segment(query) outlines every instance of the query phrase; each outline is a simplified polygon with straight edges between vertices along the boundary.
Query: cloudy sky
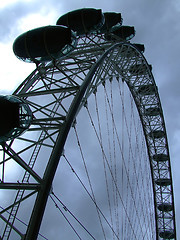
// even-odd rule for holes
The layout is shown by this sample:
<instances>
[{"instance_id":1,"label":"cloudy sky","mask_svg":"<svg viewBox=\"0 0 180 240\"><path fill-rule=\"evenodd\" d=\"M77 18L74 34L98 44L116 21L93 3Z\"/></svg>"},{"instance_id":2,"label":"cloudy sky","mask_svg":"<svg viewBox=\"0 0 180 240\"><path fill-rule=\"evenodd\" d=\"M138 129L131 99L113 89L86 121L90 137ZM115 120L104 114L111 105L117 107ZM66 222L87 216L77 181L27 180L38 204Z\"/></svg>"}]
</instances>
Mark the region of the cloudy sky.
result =
<instances>
[{"instance_id":1,"label":"cloudy sky","mask_svg":"<svg viewBox=\"0 0 180 240\"><path fill-rule=\"evenodd\" d=\"M109 1L105 0L75 0L62 1L52 0L1 0L0 7L0 51L1 55L0 62L0 69L1 73L0 86L1 94L11 94L16 88L29 74L34 69L34 65L21 62L13 55L12 46L14 40L17 36L25 31L41 26L55 24L57 19L63 14L75 9L87 7L100 8L104 11L113 11L122 13L123 21L123 25L128 25L135 26L136 32L136 37L132 40L135 42L145 44L145 56L148 61L153 67L153 73L158 87L164 113L170 149L175 199L175 203L177 223L177 230L179 238L180 236L178 229L180 229L180 189L179 185L180 179L180 165L179 161L180 137L180 112L179 108L180 102L180 65L179 61L180 45L180 4L178 0L171 1L167 0L113 0Z\"/></svg>"}]
</instances>

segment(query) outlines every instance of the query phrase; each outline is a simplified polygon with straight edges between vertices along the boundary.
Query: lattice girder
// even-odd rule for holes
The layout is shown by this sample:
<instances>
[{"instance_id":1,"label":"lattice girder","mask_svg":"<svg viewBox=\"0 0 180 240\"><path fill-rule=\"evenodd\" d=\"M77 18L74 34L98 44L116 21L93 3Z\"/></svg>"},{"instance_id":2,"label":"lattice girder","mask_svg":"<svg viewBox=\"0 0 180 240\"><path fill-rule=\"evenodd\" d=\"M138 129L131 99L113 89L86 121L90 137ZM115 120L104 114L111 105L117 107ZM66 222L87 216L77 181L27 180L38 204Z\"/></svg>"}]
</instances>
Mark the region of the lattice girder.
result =
<instances>
[{"instance_id":1,"label":"lattice girder","mask_svg":"<svg viewBox=\"0 0 180 240\"><path fill-rule=\"evenodd\" d=\"M24 149L20 149L16 152L17 156L22 156L26 151L32 154L29 161L22 158L20 162L23 168L23 162L25 162L24 169L29 174L22 182L21 188L25 189L27 183L35 190L34 194L39 191L39 183L41 183L44 168L41 173L37 174L36 183L36 188L34 189L34 183L35 173L33 176L33 169L38 158L38 154L41 149L46 149L49 157L53 149L56 139L64 123L66 122L69 109L74 98L79 92L85 77L92 68L107 49L112 46L112 42L107 42L102 35L91 35L91 36L79 38L79 43L77 48L68 56L61 61L51 62L46 65L42 64L38 66L34 71L17 89L13 94L25 99L33 111L33 122L27 133L12 142L5 147L9 150L15 145L12 145L22 141L28 144ZM119 76L127 83L137 107L143 127L147 145L151 169L154 192L155 211L157 228L157 239L160 239L159 235L161 231L173 231L175 234L175 218L172 182L167 186L160 186L155 183L160 179L171 179L171 173L169 152L165 126L162 109L157 89L150 67L140 51L132 44L122 42L111 51L109 53L93 76L92 80L88 87L81 103L79 109L86 104L89 95L96 91L99 85L114 77L118 80ZM157 206L164 203L172 204L173 210L168 212L160 211ZM154 161L153 156L156 154L166 154L169 160L162 162ZM150 107L156 109L156 115L147 114L146 110ZM18 193L18 205L23 201L24 192ZM14 210L14 218L8 220L9 222L8 226L12 227L17 213ZM4 163L8 162L10 158L7 152L2 159ZM153 135L152 131L161 131L165 135ZM36 139L29 135L32 131L36 137ZM6 179L0 186L5 187ZM130 71L133 67L137 71ZM15 189L20 185L16 184ZM0 212L3 219L3 212ZM15 205L13 204L12 210Z\"/></svg>"}]
</instances>

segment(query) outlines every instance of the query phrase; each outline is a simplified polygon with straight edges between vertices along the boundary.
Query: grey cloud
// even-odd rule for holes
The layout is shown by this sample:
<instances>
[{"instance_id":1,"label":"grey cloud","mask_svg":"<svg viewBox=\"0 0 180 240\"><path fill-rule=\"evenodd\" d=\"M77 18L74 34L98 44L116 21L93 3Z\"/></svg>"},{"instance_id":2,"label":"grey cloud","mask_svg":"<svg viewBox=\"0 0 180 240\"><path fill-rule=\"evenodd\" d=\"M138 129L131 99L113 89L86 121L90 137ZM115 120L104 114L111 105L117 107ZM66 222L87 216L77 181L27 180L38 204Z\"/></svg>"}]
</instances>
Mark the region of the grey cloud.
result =
<instances>
[{"instance_id":1,"label":"grey cloud","mask_svg":"<svg viewBox=\"0 0 180 240\"><path fill-rule=\"evenodd\" d=\"M43 1L41 0L37 2L38 1L32 0L34 1L26 2L20 2L13 4L7 6L7 7L0 9L0 41L3 42L13 41L16 36L17 36L17 31L19 35L20 33L18 28L19 26L19 22L22 18L26 17L31 14L37 13L45 15L47 13L52 10L53 11L54 9L58 9L59 5L56 1L51 1L51 3L48 2L50 1ZM54 6L53 2L55 2ZM51 23L49 24L54 24L52 23Z\"/></svg>"},{"instance_id":2,"label":"grey cloud","mask_svg":"<svg viewBox=\"0 0 180 240\"><path fill-rule=\"evenodd\" d=\"M13 38L17 30L17 22L22 18L33 12L37 11L36 7L30 3L29 4L20 2L20 3L13 4L4 8L0 10L0 26L1 24L0 33L0 41L4 42L9 41Z\"/></svg>"}]
</instances>

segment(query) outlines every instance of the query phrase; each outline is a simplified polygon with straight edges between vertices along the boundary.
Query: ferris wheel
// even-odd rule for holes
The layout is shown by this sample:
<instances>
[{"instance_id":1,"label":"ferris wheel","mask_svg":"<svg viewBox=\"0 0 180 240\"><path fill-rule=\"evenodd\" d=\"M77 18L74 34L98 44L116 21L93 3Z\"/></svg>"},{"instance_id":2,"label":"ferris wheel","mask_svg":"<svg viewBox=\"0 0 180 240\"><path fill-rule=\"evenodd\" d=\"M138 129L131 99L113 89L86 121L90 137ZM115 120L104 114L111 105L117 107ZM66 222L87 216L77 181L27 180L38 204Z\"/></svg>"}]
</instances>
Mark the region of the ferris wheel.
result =
<instances>
[{"instance_id":1,"label":"ferris wheel","mask_svg":"<svg viewBox=\"0 0 180 240\"><path fill-rule=\"evenodd\" d=\"M122 18L120 13L109 12L105 13L98 9L85 8L69 12L58 19L56 26L46 26L29 31L19 36L15 41L13 47L15 55L23 61L36 63L36 68L20 85L11 96L0 96L0 106L3 117L0 121L0 136L1 176L0 189L2 198L0 208L0 239L23 239L27 240L38 239L139 239L176 239L175 214L170 159L164 118L157 87L152 72L152 66L148 64L143 54L144 48L143 44L129 43L135 34L134 27L122 25Z\"/></svg>"}]
</instances>

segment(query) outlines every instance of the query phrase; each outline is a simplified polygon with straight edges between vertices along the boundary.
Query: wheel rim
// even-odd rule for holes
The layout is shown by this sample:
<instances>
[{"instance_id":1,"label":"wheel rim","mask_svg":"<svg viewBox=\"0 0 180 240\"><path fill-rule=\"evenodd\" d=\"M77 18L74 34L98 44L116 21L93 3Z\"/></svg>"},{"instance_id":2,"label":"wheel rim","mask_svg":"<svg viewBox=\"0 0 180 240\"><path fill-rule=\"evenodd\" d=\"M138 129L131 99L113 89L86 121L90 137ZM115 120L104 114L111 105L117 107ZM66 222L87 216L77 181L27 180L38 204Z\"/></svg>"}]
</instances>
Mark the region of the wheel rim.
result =
<instances>
[{"instance_id":1,"label":"wheel rim","mask_svg":"<svg viewBox=\"0 0 180 240\"><path fill-rule=\"evenodd\" d=\"M122 43L118 46L112 48L115 50L110 53L99 68L99 73L109 77L121 77L127 84L136 104L142 124L146 140L150 162L154 194L154 198L156 225L156 238L170 232L175 232L175 219L173 193L169 154L166 132L162 110L158 93L153 76L146 61L141 52L133 45L129 43ZM31 168L34 164L42 146L52 149L55 143L57 135L59 131L59 126L63 125L68 115L68 109L74 97L77 93L84 78L97 60L112 43L106 41L102 35L88 37L82 37L79 41L79 46L71 55L61 62L56 62L45 65L40 65L21 85L13 94L26 100L33 110L35 118L33 124L27 133L27 136L33 127L33 132L37 134L43 130L39 137L39 141L32 140L28 135L27 138L23 136L11 143L3 145L4 155L4 162L8 162L10 156L15 155L12 145L19 141L29 142L29 148L35 152L31 155L32 162L28 162ZM25 166L23 166L23 162L17 156L13 159L17 162L37 181L35 185L30 187L36 192L40 191L38 187L42 185L40 174L32 170ZM91 93L95 91L100 84L104 84L104 79L97 77L89 86L80 104L79 110L86 102ZM158 210L158 206L164 203L171 204L173 210L168 212ZM158 154L165 154L167 157L167 161L154 161L154 157ZM155 184L162 179L170 179L170 184L166 186ZM146 114L149 107L156 109L156 114ZM136 66L136 72L129 72L130 66ZM42 96L47 99L43 103L39 103ZM24 176L24 180L28 182L28 176ZM21 156L21 150L16 155ZM60 107L60 114L56 111ZM105 65L111 67L105 69ZM59 73L60 75L59 79L56 78ZM161 131L162 135L156 131ZM139 89L142 85L144 88ZM11 220L13 225L13 218Z\"/></svg>"}]
</instances>

